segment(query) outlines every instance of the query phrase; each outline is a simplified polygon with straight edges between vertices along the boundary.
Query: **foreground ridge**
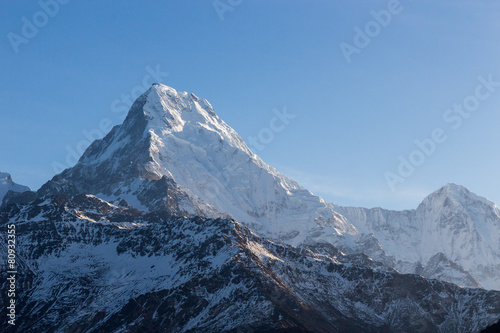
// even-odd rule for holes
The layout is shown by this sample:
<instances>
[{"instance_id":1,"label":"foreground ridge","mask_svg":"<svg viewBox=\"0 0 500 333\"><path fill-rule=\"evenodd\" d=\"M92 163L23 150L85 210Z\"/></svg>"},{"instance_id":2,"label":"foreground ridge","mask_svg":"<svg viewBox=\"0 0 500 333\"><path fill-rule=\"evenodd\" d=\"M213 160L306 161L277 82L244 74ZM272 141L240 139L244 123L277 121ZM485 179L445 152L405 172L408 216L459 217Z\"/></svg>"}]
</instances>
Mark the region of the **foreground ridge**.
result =
<instances>
[{"instance_id":1,"label":"foreground ridge","mask_svg":"<svg viewBox=\"0 0 500 333\"><path fill-rule=\"evenodd\" d=\"M59 195L37 200L25 205L11 204L0 211L0 228L5 229L8 223L15 223L20 246L19 261L20 282L18 328L24 332L105 331L128 331L161 330L167 332L224 332L293 329L302 332L377 332L385 331L442 332L476 332L494 323L500 316L500 292L460 288L454 285L413 275L404 275L371 260L363 255L347 255L328 244L300 247L281 244L261 238L239 222L229 219L216 219L176 217L164 212L143 213L129 206L117 206L90 195ZM8 332L9 327L2 325L2 330Z\"/></svg>"}]
</instances>

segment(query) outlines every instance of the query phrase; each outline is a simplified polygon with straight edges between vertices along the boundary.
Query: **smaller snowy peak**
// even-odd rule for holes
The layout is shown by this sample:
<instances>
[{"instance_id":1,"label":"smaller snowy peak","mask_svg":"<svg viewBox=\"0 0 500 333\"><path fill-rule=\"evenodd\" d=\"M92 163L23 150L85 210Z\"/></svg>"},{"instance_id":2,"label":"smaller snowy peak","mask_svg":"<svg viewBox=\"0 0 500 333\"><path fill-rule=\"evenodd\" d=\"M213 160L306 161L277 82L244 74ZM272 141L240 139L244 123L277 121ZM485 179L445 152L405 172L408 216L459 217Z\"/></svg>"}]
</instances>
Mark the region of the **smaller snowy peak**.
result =
<instances>
[{"instance_id":1,"label":"smaller snowy peak","mask_svg":"<svg viewBox=\"0 0 500 333\"><path fill-rule=\"evenodd\" d=\"M447 184L426 197L416 210L400 211L333 206L336 211L343 215L362 233L374 235L387 255L397 260L398 270L402 267L404 272L422 274L416 267L422 263L426 278L434 278L467 286L473 286L477 283L483 288L500 290L498 275L500 271L500 210L496 204L473 193L465 187L454 184ZM412 266L410 270L406 268Z\"/></svg>"},{"instance_id":2,"label":"smaller snowy peak","mask_svg":"<svg viewBox=\"0 0 500 333\"><path fill-rule=\"evenodd\" d=\"M7 173L3 172L0 172L0 204L7 193L9 191L17 192L21 192L32 191L29 187L21 185L18 184L13 181L11 175Z\"/></svg>"},{"instance_id":3,"label":"smaller snowy peak","mask_svg":"<svg viewBox=\"0 0 500 333\"><path fill-rule=\"evenodd\" d=\"M429 195L424 199L419 207L420 210L425 207L428 209L439 207L450 207L450 206L467 208L476 206L489 207L498 213L498 208L496 204L485 198L477 195L472 192L467 188L463 186L451 183L449 183Z\"/></svg>"},{"instance_id":4,"label":"smaller snowy peak","mask_svg":"<svg viewBox=\"0 0 500 333\"><path fill-rule=\"evenodd\" d=\"M477 197L475 194L470 191L467 187L451 183L449 183L444 186L428 195L427 198L435 198L444 197L453 199L459 201L463 200L461 199L472 197L472 196Z\"/></svg>"},{"instance_id":5,"label":"smaller snowy peak","mask_svg":"<svg viewBox=\"0 0 500 333\"><path fill-rule=\"evenodd\" d=\"M479 282L483 288L494 289L499 289L498 274L500 267L500 243L499 239L500 233L500 210L496 204L471 192L467 188L453 184L448 184L437 191L428 196L417 209L416 217L422 233L421 244L422 255L424 260L430 258L433 253L442 252L452 261L456 263L473 276L475 280Z\"/></svg>"},{"instance_id":6,"label":"smaller snowy peak","mask_svg":"<svg viewBox=\"0 0 500 333\"><path fill-rule=\"evenodd\" d=\"M451 183L449 183L437 190L427 196L427 198L431 199L436 198L450 198L459 201L464 198L470 197L470 196L474 195L469 189L463 186Z\"/></svg>"}]
</instances>

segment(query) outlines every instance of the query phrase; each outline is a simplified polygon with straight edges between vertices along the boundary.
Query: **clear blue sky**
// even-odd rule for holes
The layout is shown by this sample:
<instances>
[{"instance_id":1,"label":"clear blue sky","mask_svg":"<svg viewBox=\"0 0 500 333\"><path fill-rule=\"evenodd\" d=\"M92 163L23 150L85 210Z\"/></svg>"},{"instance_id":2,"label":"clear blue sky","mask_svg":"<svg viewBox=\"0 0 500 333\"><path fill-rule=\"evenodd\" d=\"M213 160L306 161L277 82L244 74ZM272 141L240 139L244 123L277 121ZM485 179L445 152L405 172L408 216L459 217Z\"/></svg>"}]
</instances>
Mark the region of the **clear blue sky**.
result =
<instances>
[{"instance_id":1,"label":"clear blue sky","mask_svg":"<svg viewBox=\"0 0 500 333\"><path fill-rule=\"evenodd\" d=\"M296 115L258 154L268 163L327 200L338 204L399 209L416 207L425 195L449 182L465 185L478 194L500 203L499 151L500 133L500 87L480 89L481 100L473 98L481 76L500 82L500 3L489 1L402 1L396 7L394 1L317 1L267 0L219 1L232 9L217 13L213 1L73 1L60 5L54 16L44 15L41 3L34 1L0 1L0 109L0 170L10 172L16 181L36 189L55 174L53 163L66 164L67 148L73 149L86 138L82 131L96 129L103 118L119 125L121 115L112 110L125 106L121 96L138 93L149 68L170 73L160 81L177 89L192 92L209 100L218 114L246 140L268 128L274 115L273 108ZM441 128L447 137L409 176L405 174L392 191L384 175L389 171L398 176L399 155L421 163L415 140L429 139L434 128ZM355 47L355 26L372 34L368 46L357 40L359 48L347 62L340 46L343 42ZM448 121L442 119L448 109L465 101L474 109L458 124L457 113L447 113ZM372 11L377 11L392 9L390 23L373 23ZM25 26L34 22L40 25L36 34Z\"/></svg>"}]
</instances>

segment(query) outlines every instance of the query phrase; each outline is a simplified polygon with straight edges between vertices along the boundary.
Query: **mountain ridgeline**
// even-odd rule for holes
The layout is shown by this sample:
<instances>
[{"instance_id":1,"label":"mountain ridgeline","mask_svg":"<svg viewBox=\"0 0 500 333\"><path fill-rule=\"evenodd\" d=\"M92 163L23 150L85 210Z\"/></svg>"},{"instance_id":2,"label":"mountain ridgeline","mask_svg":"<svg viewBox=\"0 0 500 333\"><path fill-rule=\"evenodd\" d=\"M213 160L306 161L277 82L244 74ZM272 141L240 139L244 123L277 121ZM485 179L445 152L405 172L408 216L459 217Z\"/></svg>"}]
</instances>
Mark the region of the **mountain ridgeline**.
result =
<instances>
[{"instance_id":1,"label":"mountain ridgeline","mask_svg":"<svg viewBox=\"0 0 500 333\"><path fill-rule=\"evenodd\" d=\"M15 224L18 243L18 328L25 332L434 332L479 332L498 321L500 313L500 210L495 204L457 185L449 184L429 195L415 210L395 211L338 206L324 201L265 163L251 151L234 130L218 117L207 100L160 84L155 84L134 102L126 119L102 139L92 143L75 166L57 175L34 193L20 189L8 193L0 211L0 226L4 232L9 224ZM1 303L8 302L6 281L2 287ZM2 332L14 329L2 322ZM3 244L0 252L7 254Z\"/></svg>"}]
</instances>

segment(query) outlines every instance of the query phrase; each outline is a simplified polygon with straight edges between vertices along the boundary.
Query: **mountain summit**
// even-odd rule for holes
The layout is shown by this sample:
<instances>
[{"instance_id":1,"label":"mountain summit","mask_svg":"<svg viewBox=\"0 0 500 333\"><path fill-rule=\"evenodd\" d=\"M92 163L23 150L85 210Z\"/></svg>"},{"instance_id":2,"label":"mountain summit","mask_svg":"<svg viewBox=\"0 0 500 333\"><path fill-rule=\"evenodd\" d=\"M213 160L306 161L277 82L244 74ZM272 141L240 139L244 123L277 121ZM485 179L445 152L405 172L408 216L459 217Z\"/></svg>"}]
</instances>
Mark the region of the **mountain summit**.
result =
<instances>
[{"instance_id":1,"label":"mountain summit","mask_svg":"<svg viewBox=\"0 0 500 333\"><path fill-rule=\"evenodd\" d=\"M190 93L179 91L167 86L156 83L135 101L123 124L115 127L104 139L95 141L87 150L75 166L56 176L40 190L41 194L59 192L90 193L107 200L125 200L140 210L155 210L163 206L178 213L211 216L228 215L251 226L260 233L282 239L294 244L320 239L329 239L344 234L353 235L358 232L345 218L330 208L323 199L314 195L266 164L250 150L237 133L216 115L209 102Z\"/></svg>"},{"instance_id":2,"label":"mountain summit","mask_svg":"<svg viewBox=\"0 0 500 333\"><path fill-rule=\"evenodd\" d=\"M472 287L476 286L500 290L500 236L500 210L496 204L471 192L465 187L453 184L448 184L425 197L416 210L392 211L379 208L369 209L353 207L342 207L333 205L334 209L349 219L361 233L373 234L388 255L396 258L395 268L406 273L421 274L429 278L434 278ZM435 268L443 265L445 271Z\"/></svg>"}]
</instances>

